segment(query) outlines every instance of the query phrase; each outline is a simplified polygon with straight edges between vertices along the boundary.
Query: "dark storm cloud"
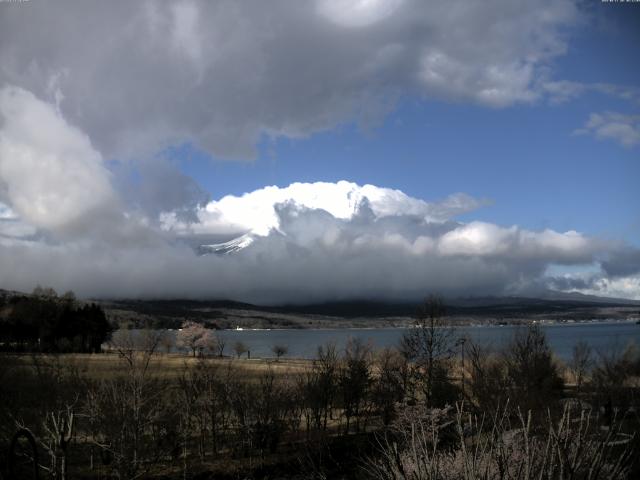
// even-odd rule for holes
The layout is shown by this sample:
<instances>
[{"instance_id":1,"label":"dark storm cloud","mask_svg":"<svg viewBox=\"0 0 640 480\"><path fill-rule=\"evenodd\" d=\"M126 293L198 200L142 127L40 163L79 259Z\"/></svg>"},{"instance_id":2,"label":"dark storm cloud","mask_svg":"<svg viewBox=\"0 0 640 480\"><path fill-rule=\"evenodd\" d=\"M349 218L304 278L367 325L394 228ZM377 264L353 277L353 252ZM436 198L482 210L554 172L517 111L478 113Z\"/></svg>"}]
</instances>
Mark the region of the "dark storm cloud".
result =
<instances>
[{"instance_id":1,"label":"dark storm cloud","mask_svg":"<svg viewBox=\"0 0 640 480\"><path fill-rule=\"evenodd\" d=\"M602 268L607 274L613 277L621 277L640 274L640 249L630 247L622 248L611 253L606 260L602 261Z\"/></svg>"},{"instance_id":2,"label":"dark storm cloud","mask_svg":"<svg viewBox=\"0 0 640 480\"><path fill-rule=\"evenodd\" d=\"M550 289L564 291L583 290L598 289L598 278L591 276L585 278L577 277L566 277L556 276L554 277L549 277L545 279L545 286Z\"/></svg>"}]
</instances>

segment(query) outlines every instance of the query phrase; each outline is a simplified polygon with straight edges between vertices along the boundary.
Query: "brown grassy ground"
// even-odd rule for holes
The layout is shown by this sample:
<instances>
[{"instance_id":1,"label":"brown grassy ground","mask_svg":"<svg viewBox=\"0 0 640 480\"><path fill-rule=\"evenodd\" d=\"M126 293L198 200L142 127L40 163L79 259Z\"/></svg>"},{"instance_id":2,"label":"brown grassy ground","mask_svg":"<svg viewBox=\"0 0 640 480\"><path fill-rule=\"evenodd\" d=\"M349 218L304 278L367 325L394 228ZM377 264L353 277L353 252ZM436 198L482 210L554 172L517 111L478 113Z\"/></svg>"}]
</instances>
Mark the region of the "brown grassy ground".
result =
<instances>
[{"instance_id":1,"label":"brown grassy ground","mask_svg":"<svg viewBox=\"0 0 640 480\"><path fill-rule=\"evenodd\" d=\"M117 352L96 354L20 355L0 354L0 361L10 365L15 368L35 368L36 364L40 365L46 368L56 368L75 369L80 375L96 379L105 378L112 378L123 372L126 367L125 362ZM276 374L292 374L301 373L310 368L312 361L304 359L261 359L207 358L203 360L224 367L231 366L246 378L257 377L269 368ZM197 364L201 359L179 354L154 354L151 358L149 365L150 374L170 379L179 377L187 369ZM142 360L142 354L138 354L138 360Z\"/></svg>"}]
</instances>

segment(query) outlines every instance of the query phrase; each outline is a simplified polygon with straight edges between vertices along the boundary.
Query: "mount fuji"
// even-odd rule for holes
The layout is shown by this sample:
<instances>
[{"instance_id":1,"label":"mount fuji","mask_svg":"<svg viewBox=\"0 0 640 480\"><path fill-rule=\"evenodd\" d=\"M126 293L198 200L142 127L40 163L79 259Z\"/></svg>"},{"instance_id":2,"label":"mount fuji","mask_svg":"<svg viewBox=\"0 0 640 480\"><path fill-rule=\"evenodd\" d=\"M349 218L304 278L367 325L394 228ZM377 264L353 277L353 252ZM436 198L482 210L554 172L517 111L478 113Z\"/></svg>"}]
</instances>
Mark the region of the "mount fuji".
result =
<instances>
[{"instance_id":1,"label":"mount fuji","mask_svg":"<svg viewBox=\"0 0 640 480\"><path fill-rule=\"evenodd\" d=\"M353 222L359 216L366 216L369 222L385 222L391 226L400 218L407 219L411 223L445 224L453 217L476 209L486 204L486 200L478 200L462 193L453 194L438 202L431 203L407 195L399 190L369 185L360 185L345 181L334 183L323 182L307 183L294 183L286 187L269 186L240 196L227 196L211 202L198 212L198 223L189 225L180 223L175 217L165 216L163 220L165 228L184 235L197 234L219 234L236 235L230 240L219 243L199 244L196 251L201 255L214 254L226 255L237 253L249 247L262 237L266 237L276 232L287 236L282 222L293 217L299 218L303 211L321 212L339 222Z\"/></svg>"},{"instance_id":2,"label":"mount fuji","mask_svg":"<svg viewBox=\"0 0 640 480\"><path fill-rule=\"evenodd\" d=\"M224 255L236 253L250 246L255 240L255 234L247 233L226 242L214 244L206 244L198 246L198 253L201 255L215 254Z\"/></svg>"}]
</instances>

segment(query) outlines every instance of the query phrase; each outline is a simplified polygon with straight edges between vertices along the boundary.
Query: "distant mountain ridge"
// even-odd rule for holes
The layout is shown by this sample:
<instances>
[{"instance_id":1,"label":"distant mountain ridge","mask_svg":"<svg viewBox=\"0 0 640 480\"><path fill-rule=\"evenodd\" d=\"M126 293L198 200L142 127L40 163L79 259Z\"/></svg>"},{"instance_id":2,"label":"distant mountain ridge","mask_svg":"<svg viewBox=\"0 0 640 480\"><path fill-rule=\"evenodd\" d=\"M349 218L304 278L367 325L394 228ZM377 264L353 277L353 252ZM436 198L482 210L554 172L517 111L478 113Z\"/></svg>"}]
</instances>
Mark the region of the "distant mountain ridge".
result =
<instances>
[{"instance_id":1,"label":"distant mountain ridge","mask_svg":"<svg viewBox=\"0 0 640 480\"><path fill-rule=\"evenodd\" d=\"M449 299L447 303L451 305L462 306L481 306L491 304L509 304L523 302L552 302L556 301L615 305L636 305L640 306L640 300L636 300L583 294L578 292L563 292L551 290L545 290L534 296L512 296L458 297L453 299Z\"/></svg>"},{"instance_id":2,"label":"distant mountain ridge","mask_svg":"<svg viewBox=\"0 0 640 480\"><path fill-rule=\"evenodd\" d=\"M526 315L527 313L558 312L565 310L569 311L582 308L615 307L640 307L640 301L599 297L578 294L565 296L560 291L554 299L550 294L548 298L515 297L474 297L445 299L447 314L452 316L473 315L485 316L494 313L500 313L504 315L509 313ZM274 310L308 314L331 315L348 317L357 316L414 316L416 312L420 302L388 302L367 300L361 301L353 300L301 305L287 305L275 307L260 307Z\"/></svg>"},{"instance_id":3,"label":"distant mountain ridge","mask_svg":"<svg viewBox=\"0 0 640 480\"><path fill-rule=\"evenodd\" d=\"M111 321L120 325L157 328L178 328L186 320L202 322L216 328L235 328L239 326L246 328L320 328L406 326L411 324L417 313L421 300L409 301L382 301L369 299L319 302L310 304L260 305L229 300L162 299L95 299L102 305ZM510 296L504 297L493 296L445 299L446 314L457 323L494 323L536 320L573 321L586 320L637 320L640 316L640 301L608 298L570 293L548 291L540 293L541 298ZM0 298L30 294L0 290Z\"/></svg>"},{"instance_id":4,"label":"distant mountain ridge","mask_svg":"<svg viewBox=\"0 0 640 480\"><path fill-rule=\"evenodd\" d=\"M113 301L119 303L154 303L167 304L180 303L194 305L205 305L213 307L255 309L271 311L281 311L304 312L343 309L347 311L360 309L364 310L379 309L386 311L404 311L408 308L415 307L420 304L421 299L401 301L389 301L369 299L338 300L313 303L292 303L276 305L262 305L226 299L176 299L150 298L138 299L114 298L109 300L96 298L95 301ZM640 300L597 296L584 294L577 292L562 292L550 290L546 290L535 296L475 296L444 298L446 306L454 309L479 308L497 306L522 305L568 305L636 306L640 307ZM236 242L238 238L221 244L207 245L218 253L232 252L236 248L243 248L243 244L252 242L251 236L244 236L244 240ZM32 294L18 291L0 289L0 296L28 296Z\"/></svg>"},{"instance_id":5,"label":"distant mountain ridge","mask_svg":"<svg viewBox=\"0 0 640 480\"><path fill-rule=\"evenodd\" d=\"M290 316L316 316L340 318L369 318L414 317L421 301L392 302L368 300L331 301L311 304L293 304L266 306L227 300L159 300L115 300L108 302L118 308L129 309L150 315L160 315L177 316L191 314L204 318L222 318L234 312L254 312L250 315L258 316L262 314ZM634 302L624 299L614 299L589 296L553 299L518 297L470 297L445 300L447 315L455 317L502 318L532 318L547 315L551 317L582 318L596 318L606 316L605 312L615 308L636 311L640 315L640 302Z\"/></svg>"}]
</instances>

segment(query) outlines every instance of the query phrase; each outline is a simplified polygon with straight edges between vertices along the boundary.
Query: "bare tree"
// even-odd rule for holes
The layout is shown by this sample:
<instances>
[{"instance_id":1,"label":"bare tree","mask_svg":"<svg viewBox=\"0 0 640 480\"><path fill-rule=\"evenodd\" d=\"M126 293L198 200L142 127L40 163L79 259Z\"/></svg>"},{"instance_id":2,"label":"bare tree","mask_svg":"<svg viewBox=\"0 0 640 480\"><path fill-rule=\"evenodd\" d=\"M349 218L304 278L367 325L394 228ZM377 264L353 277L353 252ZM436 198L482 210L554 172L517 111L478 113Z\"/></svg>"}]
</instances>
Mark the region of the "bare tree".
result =
<instances>
[{"instance_id":1,"label":"bare tree","mask_svg":"<svg viewBox=\"0 0 640 480\"><path fill-rule=\"evenodd\" d=\"M156 353L158 347L161 343L165 332L157 330L149 329L140 330L118 329L113 333L109 343L110 347L116 351L122 358L131 357L135 351Z\"/></svg>"},{"instance_id":2,"label":"bare tree","mask_svg":"<svg viewBox=\"0 0 640 480\"><path fill-rule=\"evenodd\" d=\"M168 444L163 440L169 437L171 432L169 428L157 429L160 424L167 426L172 423L165 420L175 414L178 409L170 401L165 393L168 389L166 381L153 374L150 367L158 342L151 341L144 350L130 347L130 342L121 342L118 351L122 366L117 377L107 379L94 385L96 391L91 395L97 404L92 407L94 435L91 442L100 449L103 458L107 458L117 477L133 479L143 477L147 474L149 469L166 452L160 447Z\"/></svg>"},{"instance_id":3,"label":"bare tree","mask_svg":"<svg viewBox=\"0 0 640 480\"><path fill-rule=\"evenodd\" d=\"M586 376L593 363L591 347L586 342L581 340L575 344L572 351L572 355L569 366L574 379L577 391L580 392L582 386Z\"/></svg>"},{"instance_id":4,"label":"bare tree","mask_svg":"<svg viewBox=\"0 0 640 480\"><path fill-rule=\"evenodd\" d=\"M242 341L238 341L234 343L233 349L239 359L245 352L246 354L249 350L248 347Z\"/></svg>"},{"instance_id":5,"label":"bare tree","mask_svg":"<svg viewBox=\"0 0 640 480\"><path fill-rule=\"evenodd\" d=\"M525 328L517 330L513 338L506 348L503 354L510 391L510 399L517 406L525 410L543 411L556 399L561 395L564 385L558 366L554 360L544 331L537 324L532 324Z\"/></svg>"},{"instance_id":6,"label":"bare tree","mask_svg":"<svg viewBox=\"0 0 640 480\"><path fill-rule=\"evenodd\" d=\"M223 336L217 335L216 336L216 353L218 357L223 357L225 348L226 346L226 341Z\"/></svg>"},{"instance_id":7,"label":"bare tree","mask_svg":"<svg viewBox=\"0 0 640 480\"><path fill-rule=\"evenodd\" d=\"M255 434L255 443L262 453L266 450L274 454L286 430L295 426L295 422L291 422L291 417L296 408L293 383L287 381L286 376L276 374L270 366L261 374L258 383L258 388L255 403L255 423L253 427Z\"/></svg>"},{"instance_id":8,"label":"bare tree","mask_svg":"<svg viewBox=\"0 0 640 480\"><path fill-rule=\"evenodd\" d=\"M480 410L489 414L495 412L504 405L507 400L509 393L506 369L504 359L489 347L470 341L467 349L468 353L469 386L467 398Z\"/></svg>"},{"instance_id":9,"label":"bare tree","mask_svg":"<svg viewBox=\"0 0 640 480\"><path fill-rule=\"evenodd\" d=\"M372 380L371 375L371 347L358 338L350 338L345 349L344 361L340 373L340 384L342 395L344 414L346 418L345 434L349 432L351 418L355 419L355 428L358 433L360 429L360 418L365 406L366 400Z\"/></svg>"},{"instance_id":10,"label":"bare tree","mask_svg":"<svg viewBox=\"0 0 640 480\"><path fill-rule=\"evenodd\" d=\"M201 372L204 383L204 394L203 399L205 411L208 419L213 454L217 452L223 440L223 438L228 428L230 415L229 398L228 388L231 383L231 379L237 375L237 373L231 362L223 365L217 362L208 361L202 363Z\"/></svg>"},{"instance_id":11,"label":"bare tree","mask_svg":"<svg viewBox=\"0 0 640 480\"><path fill-rule=\"evenodd\" d=\"M73 405L66 405L64 409L59 411L46 413L42 422L42 435L34 435L21 420L16 420L15 423L19 432L26 432L26 438L30 438L33 447L33 451L35 455L32 460L35 464L36 479L39 468L47 471L52 478L59 478L63 480L68 479L67 449L73 438L75 431L74 427L75 415L73 411ZM48 467L37 463L37 447L36 443L49 455L50 463Z\"/></svg>"},{"instance_id":12,"label":"bare tree","mask_svg":"<svg viewBox=\"0 0 640 480\"><path fill-rule=\"evenodd\" d=\"M429 295L419 309L414 327L405 334L401 341L401 350L407 359L414 362L414 373L420 381L425 400L428 405L441 405L451 400L453 387L448 378L448 362L454 354L455 338L455 331L445 320L445 306L442 298L435 295Z\"/></svg>"},{"instance_id":13,"label":"bare tree","mask_svg":"<svg viewBox=\"0 0 640 480\"><path fill-rule=\"evenodd\" d=\"M299 388L305 412L307 435L310 434L312 426L319 430L326 431L338 393L339 360L335 344L329 343L318 347L317 355L313 362L312 368L305 372L300 379Z\"/></svg>"},{"instance_id":14,"label":"bare tree","mask_svg":"<svg viewBox=\"0 0 640 480\"><path fill-rule=\"evenodd\" d=\"M50 455L51 461L50 473L54 478L67 479L67 449L73 438L74 434L74 416L73 407L68 405L65 411L51 412L47 415L44 427L48 438L48 442L41 442Z\"/></svg>"},{"instance_id":15,"label":"bare tree","mask_svg":"<svg viewBox=\"0 0 640 480\"><path fill-rule=\"evenodd\" d=\"M405 395L407 382L408 368L406 360L397 350L385 348L377 355L376 361L377 373L372 388L372 395L373 401L381 416L384 425L389 425L396 415L396 407L398 402L402 401Z\"/></svg>"},{"instance_id":16,"label":"bare tree","mask_svg":"<svg viewBox=\"0 0 640 480\"><path fill-rule=\"evenodd\" d=\"M161 331L160 345L166 354L170 354L176 345L175 337L171 333L171 332L167 330Z\"/></svg>"},{"instance_id":17,"label":"bare tree","mask_svg":"<svg viewBox=\"0 0 640 480\"><path fill-rule=\"evenodd\" d=\"M288 347L285 345L281 344L277 344L272 346L272 351L276 357L278 361L282 356L287 355L288 351Z\"/></svg>"},{"instance_id":18,"label":"bare tree","mask_svg":"<svg viewBox=\"0 0 640 480\"><path fill-rule=\"evenodd\" d=\"M148 329L144 329L144 330L137 332L136 345L138 350L145 352L147 352L151 355L155 354L162 343L167 333L163 330Z\"/></svg>"},{"instance_id":19,"label":"bare tree","mask_svg":"<svg viewBox=\"0 0 640 480\"><path fill-rule=\"evenodd\" d=\"M615 410L624 411L633 406L637 412L640 407L640 399L638 399L636 378L640 376L640 351L632 342L623 350L612 348L599 351L597 360L591 374L591 385L594 390L595 396L594 400L605 409L605 414L610 422Z\"/></svg>"}]
</instances>

